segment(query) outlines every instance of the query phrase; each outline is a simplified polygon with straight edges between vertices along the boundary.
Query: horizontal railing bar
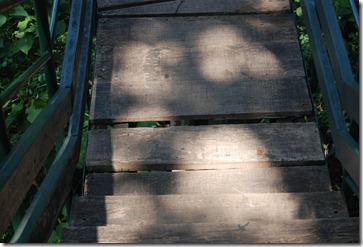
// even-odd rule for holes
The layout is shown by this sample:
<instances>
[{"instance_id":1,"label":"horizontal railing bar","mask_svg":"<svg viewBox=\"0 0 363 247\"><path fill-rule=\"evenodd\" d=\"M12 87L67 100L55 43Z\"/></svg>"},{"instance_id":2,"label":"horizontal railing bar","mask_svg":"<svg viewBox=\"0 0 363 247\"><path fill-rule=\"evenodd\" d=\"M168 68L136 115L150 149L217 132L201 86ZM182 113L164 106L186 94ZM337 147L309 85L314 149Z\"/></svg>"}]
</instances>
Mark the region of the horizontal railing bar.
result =
<instances>
[{"instance_id":1,"label":"horizontal railing bar","mask_svg":"<svg viewBox=\"0 0 363 247\"><path fill-rule=\"evenodd\" d=\"M6 12L6 11L19 5L22 4L22 3L28 1L26 0L1 0L0 3L0 13Z\"/></svg>"},{"instance_id":2,"label":"horizontal railing bar","mask_svg":"<svg viewBox=\"0 0 363 247\"><path fill-rule=\"evenodd\" d=\"M50 60L51 56L48 52L45 52L41 57L37 59L33 65L31 66L23 73L16 79L2 92L0 96L0 101L2 107L8 100L9 100L14 96L17 94L20 89L24 84L26 82L33 76Z\"/></svg>"},{"instance_id":3,"label":"horizontal railing bar","mask_svg":"<svg viewBox=\"0 0 363 247\"><path fill-rule=\"evenodd\" d=\"M49 153L52 149L56 139L64 130L65 126L68 121L71 114L71 89L59 89L54 96L50 99L45 107L16 144L0 165L0 197L5 199L0 201L0 234L3 234L12 218L25 197L27 192L32 184Z\"/></svg>"},{"instance_id":4,"label":"horizontal railing bar","mask_svg":"<svg viewBox=\"0 0 363 247\"><path fill-rule=\"evenodd\" d=\"M341 102L344 108L353 119L358 123L360 122L359 115L359 88L358 84L355 80L344 43L335 11L333 4L331 0L315 0L316 8L321 26L323 31L327 49L328 49L329 55L340 96Z\"/></svg>"}]
</instances>

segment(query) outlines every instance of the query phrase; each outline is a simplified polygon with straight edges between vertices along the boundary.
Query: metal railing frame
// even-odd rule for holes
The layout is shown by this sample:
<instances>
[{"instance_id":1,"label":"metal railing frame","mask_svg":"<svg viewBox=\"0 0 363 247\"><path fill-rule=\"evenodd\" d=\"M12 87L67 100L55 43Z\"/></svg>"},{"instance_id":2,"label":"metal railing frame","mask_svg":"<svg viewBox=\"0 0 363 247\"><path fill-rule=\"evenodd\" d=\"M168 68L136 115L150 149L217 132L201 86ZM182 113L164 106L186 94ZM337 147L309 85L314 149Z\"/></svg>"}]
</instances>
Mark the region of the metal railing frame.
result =
<instances>
[{"instance_id":1,"label":"metal railing frame","mask_svg":"<svg viewBox=\"0 0 363 247\"><path fill-rule=\"evenodd\" d=\"M30 147L32 140L36 140L36 136L44 126L51 125L54 116L61 110L62 105L70 105L70 118L65 120L68 126L68 134L63 142L62 146L42 183L15 232L11 240L12 243L37 242L46 242L50 235L57 221L59 214L71 191L73 175L79 159L86 102L89 93L88 88L89 69L91 62L92 41L94 34L96 4L95 0L89 0L71 1L70 16L65 54L63 62L61 78L58 86L55 74L55 66L52 51L59 1L54 0L52 8L52 16L49 24L45 0L33 0L34 4L40 42L40 47L43 54L32 66L21 75L1 94L0 131L0 193L2 193L17 170L22 155L29 155L25 152L18 152ZM2 107L7 100L11 99L28 80L43 67L45 70L49 99L48 103L32 124L24 133L18 142L12 147L10 143ZM1 0L0 5L0 14L24 2L27 0ZM4 227L11 223L4 219L0 224L0 234L4 233ZM11 215L7 216L10 221L14 214L13 209ZM41 152L42 147L35 147L40 149L36 152ZM34 162L42 162L35 159ZM7 197L0 200L7 200ZM0 202L0 206L5 205ZM57 134L61 134L62 130Z\"/></svg>"},{"instance_id":2,"label":"metal railing frame","mask_svg":"<svg viewBox=\"0 0 363 247\"><path fill-rule=\"evenodd\" d=\"M301 0L301 5L303 12L304 22L308 33L312 56L312 74L310 78L316 78L319 84L321 90L334 144L336 155L342 164L343 168L343 188L346 185L359 197L360 166L360 156L359 145L357 135L347 128L343 112L344 109L349 115L353 127L359 125L359 84L354 78L334 7L331 0ZM350 1L352 12L359 28L359 19L357 10L354 1Z\"/></svg>"}]
</instances>

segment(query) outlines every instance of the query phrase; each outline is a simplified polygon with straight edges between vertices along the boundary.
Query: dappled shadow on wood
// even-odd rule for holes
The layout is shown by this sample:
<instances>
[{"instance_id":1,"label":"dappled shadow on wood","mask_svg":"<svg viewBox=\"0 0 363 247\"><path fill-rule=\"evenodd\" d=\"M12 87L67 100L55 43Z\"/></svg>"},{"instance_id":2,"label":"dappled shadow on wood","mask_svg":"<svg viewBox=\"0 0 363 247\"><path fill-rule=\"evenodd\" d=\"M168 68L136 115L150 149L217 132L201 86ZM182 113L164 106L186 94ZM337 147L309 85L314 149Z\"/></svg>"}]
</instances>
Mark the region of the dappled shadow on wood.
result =
<instances>
[{"instance_id":1,"label":"dappled shadow on wood","mask_svg":"<svg viewBox=\"0 0 363 247\"><path fill-rule=\"evenodd\" d=\"M220 16L195 18L191 17L167 18L101 19L98 33L99 37L96 64L97 71L95 77L94 94L90 120L96 123L105 122L118 122L179 119L242 118L257 118L307 114L312 110L305 81L301 57L295 55L300 52L291 15L258 15L256 16ZM117 35L112 39L106 38L111 31Z\"/></svg>"},{"instance_id":2,"label":"dappled shadow on wood","mask_svg":"<svg viewBox=\"0 0 363 247\"><path fill-rule=\"evenodd\" d=\"M120 173L91 173L86 176L85 197L74 198L71 226L64 231L64 241L134 243L305 243L357 241L358 219L348 219L344 201L339 193L331 193L326 165L321 167L323 159L316 127L311 123L277 124L254 124L207 127L191 126L163 129L91 130L87 158L88 172L124 172ZM249 119L300 116L311 113L311 106L293 20L290 14L271 14L195 17L113 18L100 18L90 121L94 124L107 124L140 121L168 121L178 119ZM141 170L159 170L151 172L135 172Z\"/></svg>"}]
</instances>

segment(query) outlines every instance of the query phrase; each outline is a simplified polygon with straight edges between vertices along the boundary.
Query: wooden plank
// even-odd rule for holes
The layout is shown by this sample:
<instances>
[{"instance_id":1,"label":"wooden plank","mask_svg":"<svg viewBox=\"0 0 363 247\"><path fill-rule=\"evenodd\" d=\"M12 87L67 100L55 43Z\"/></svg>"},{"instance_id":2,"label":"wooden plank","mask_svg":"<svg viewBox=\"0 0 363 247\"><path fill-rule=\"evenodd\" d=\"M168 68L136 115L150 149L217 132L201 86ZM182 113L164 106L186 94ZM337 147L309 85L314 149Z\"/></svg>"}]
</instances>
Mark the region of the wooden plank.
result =
<instances>
[{"instance_id":1,"label":"wooden plank","mask_svg":"<svg viewBox=\"0 0 363 247\"><path fill-rule=\"evenodd\" d=\"M46 158L53 147L56 139L63 131L71 113L71 89L60 88L56 93L49 101L47 105L32 124L23 135L7 157L1 164L0 175L0 206L0 234L4 233L10 223L12 218L21 204L38 173L44 164Z\"/></svg>"},{"instance_id":2,"label":"wooden plank","mask_svg":"<svg viewBox=\"0 0 363 247\"><path fill-rule=\"evenodd\" d=\"M115 9L129 8L131 7L143 5L148 5L162 2L175 1L173 0L98 0L97 3L98 7L97 5L99 11Z\"/></svg>"},{"instance_id":3,"label":"wooden plank","mask_svg":"<svg viewBox=\"0 0 363 247\"><path fill-rule=\"evenodd\" d=\"M247 193L267 193L290 192L329 191L331 190L328 170L326 166L309 166L305 167L281 167L257 168L246 170L214 170L175 172L157 172L135 173L98 173L88 174L85 181L85 195L97 196L110 195L154 195L177 194L224 194Z\"/></svg>"},{"instance_id":4,"label":"wooden plank","mask_svg":"<svg viewBox=\"0 0 363 247\"><path fill-rule=\"evenodd\" d=\"M66 243L96 242L102 243L167 244L180 243L189 244L193 243L198 244L208 243L219 244L224 244L228 243L232 244L271 243L303 243L307 244L326 243L360 243L359 228L359 218L334 218L332 219L317 219L280 221L276 222L262 221L240 221L240 225L224 223L225 224L169 224L121 226L78 227L68 227L63 229L61 242Z\"/></svg>"},{"instance_id":5,"label":"wooden plank","mask_svg":"<svg viewBox=\"0 0 363 247\"><path fill-rule=\"evenodd\" d=\"M312 164L321 164L324 160L317 128L314 123L276 123L271 124L222 125L208 126L178 126L167 128L152 128L108 129L98 129L89 131L88 147L86 157L86 164L89 172L98 171L128 171L158 169L174 170L201 169L246 168L261 166L266 167L270 166Z\"/></svg>"},{"instance_id":6,"label":"wooden plank","mask_svg":"<svg viewBox=\"0 0 363 247\"><path fill-rule=\"evenodd\" d=\"M180 0L170 1L162 3L158 3L158 1L142 1L140 2L155 3L151 4L134 7L128 4L129 8L125 8L124 1L116 0L102 0L104 1L99 1L101 10L104 10L103 6L106 4L110 10L102 12L101 16L115 15L122 16L134 16L157 15L191 14L243 14L260 13L283 12L287 12L291 10L290 5L288 0L277 0L273 1L263 0L243 0L245 1L237 0Z\"/></svg>"},{"instance_id":7,"label":"wooden plank","mask_svg":"<svg viewBox=\"0 0 363 247\"><path fill-rule=\"evenodd\" d=\"M146 195L136 196L97 196L77 197L73 198L70 222L72 226L129 225L135 224L140 225L148 224L181 223L211 223L220 224L225 223L238 225L241 221L262 220L275 221L293 219L322 218L347 217L348 213L346 207L345 201L339 192L308 192L306 193L245 193L221 195L190 195L186 194L180 195L160 195L150 196Z\"/></svg>"},{"instance_id":8,"label":"wooden plank","mask_svg":"<svg viewBox=\"0 0 363 247\"><path fill-rule=\"evenodd\" d=\"M200 17L161 18L101 19L99 23L97 53L95 64L95 78L91 103L90 121L95 123L158 120L168 120L184 118L257 118L308 114L312 109L306 84L294 22L290 15L250 15L246 16L216 16L212 18ZM110 33L114 34L112 39L108 38Z\"/></svg>"}]
</instances>

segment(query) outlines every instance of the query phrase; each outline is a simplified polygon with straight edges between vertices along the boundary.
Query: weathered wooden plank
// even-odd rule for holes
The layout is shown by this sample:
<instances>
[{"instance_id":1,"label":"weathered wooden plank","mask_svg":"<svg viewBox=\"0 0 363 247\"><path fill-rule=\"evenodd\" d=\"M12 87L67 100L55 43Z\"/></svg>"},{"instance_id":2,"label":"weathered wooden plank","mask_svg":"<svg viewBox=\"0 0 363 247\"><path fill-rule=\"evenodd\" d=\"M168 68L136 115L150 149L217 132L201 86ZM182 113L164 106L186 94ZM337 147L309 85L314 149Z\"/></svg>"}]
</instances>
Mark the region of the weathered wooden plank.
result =
<instances>
[{"instance_id":1,"label":"weathered wooden plank","mask_svg":"<svg viewBox=\"0 0 363 247\"><path fill-rule=\"evenodd\" d=\"M232 244L243 243L247 244L254 243L303 243L307 244L324 243L360 243L359 228L359 218L334 218L332 219L316 219L280 221L276 222L264 221L240 221L240 227L235 224L205 224L201 223L193 224L167 224L111 226L87 227L68 227L63 229L62 236L62 243L96 242L103 243L137 243L142 244L191 243L204 243L223 244L228 243Z\"/></svg>"},{"instance_id":2,"label":"weathered wooden plank","mask_svg":"<svg viewBox=\"0 0 363 247\"><path fill-rule=\"evenodd\" d=\"M246 170L215 170L172 172L123 173L98 173L88 174L85 181L85 195L97 196L110 195L145 195L178 194L224 194L247 193L267 193L290 192L329 191L331 190L328 170L326 166L307 166L305 167L281 167L257 168Z\"/></svg>"},{"instance_id":3,"label":"weathered wooden plank","mask_svg":"<svg viewBox=\"0 0 363 247\"><path fill-rule=\"evenodd\" d=\"M57 92L50 100L48 104L18 142L4 161L0 165L0 234L4 233L18 208L24 199L30 187L44 164L46 158L53 147L56 139L64 129L71 112L71 90L60 88Z\"/></svg>"},{"instance_id":4,"label":"weathered wooden plank","mask_svg":"<svg viewBox=\"0 0 363 247\"><path fill-rule=\"evenodd\" d=\"M160 195L150 196L146 195L136 196L95 196L77 197L73 198L72 208L70 220L70 225L75 226L127 225L138 224L136 225L167 223L213 223L218 224L227 223L236 225L242 221L262 220L275 221L293 219L348 217L345 201L339 192L309 192L307 193L245 193L221 195L190 195L186 194L180 195Z\"/></svg>"},{"instance_id":5,"label":"weathered wooden plank","mask_svg":"<svg viewBox=\"0 0 363 247\"><path fill-rule=\"evenodd\" d=\"M150 4L134 7L127 5L130 8L125 8L125 1L115 0L102 0L104 1L99 1L101 10L104 10L105 4L109 10L101 13L101 16L113 15L132 16L155 15L191 14L244 14L259 13L282 12L290 11L290 5L288 0L277 0L273 1L265 0L228 0L230 1L222 0L180 0L170 1L162 3L158 3L158 1L141 1L141 2Z\"/></svg>"},{"instance_id":6,"label":"weathered wooden plank","mask_svg":"<svg viewBox=\"0 0 363 247\"><path fill-rule=\"evenodd\" d=\"M277 123L271 124L222 125L208 126L178 126L167 128L142 128L114 129L110 130L104 129L90 130L89 135L86 162L88 171L131 171L149 169L184 170L189 169L211 169L234 168L245 168L261 166L282 165L321 164L324 160L317 128L315 123Z\"/></svg>"},{"instance_id":7,"label":"weathered wooden plank","mask_svg":"<svg viewBox=\"0 0 363 247\"><path fill-rule=\"evenodd\" d=\"M95 65L95 78L91 105L90 120L95 123L155 120L168 120L182 118L216 118L220 117L257 118L307 114L312 110L306 83L294 23L290 15L250 15L246 16L220 16L212 18L199 17L165 18L103 19L99 22L97 54ZM109 38L110 33L114 34L113 39Z\"/></svg>"},{"instance_id":8,"label":"weathered wooden plank","mask_svg":"<svg viewBox=\"0 0 363 247\"><path fill-rule=\"evenodd\" d=\"M175 1L173 0L98 0L97 3L98 7L97 5L99 11L105 10L118 9L134 7L135 6L146 5L151 6L149 5L162 2Z\"/></svg>"}]
</instances>

